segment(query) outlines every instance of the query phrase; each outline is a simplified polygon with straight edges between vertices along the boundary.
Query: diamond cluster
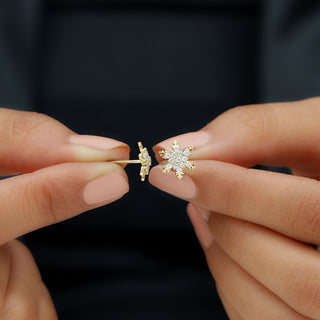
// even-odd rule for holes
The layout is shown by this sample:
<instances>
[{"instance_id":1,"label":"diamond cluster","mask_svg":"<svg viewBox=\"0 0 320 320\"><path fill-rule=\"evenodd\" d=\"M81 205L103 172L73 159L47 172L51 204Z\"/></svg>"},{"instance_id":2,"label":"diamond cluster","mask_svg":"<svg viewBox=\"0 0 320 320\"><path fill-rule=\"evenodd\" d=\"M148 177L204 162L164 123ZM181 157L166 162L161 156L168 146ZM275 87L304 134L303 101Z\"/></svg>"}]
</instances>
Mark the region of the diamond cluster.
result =
<instances>
[{"instance_id":1,"label":"diamond cluster","mask_svg":"<svg viewBox=\"0 0 320 320\"><path fill-rule=\"evenodd\" d=\"M141 169L140 171L141 181L143 181L145 180L145 176L149 174L149 172L152 162L151 163L151 158L149 154L147 149L143 147L142 143L140 141L138 144L140 150L139 159L141 162Z\"/></svg>"},{"instance_id":2,"label":"diamond cluster","mask_svg":"<svg viewBox=\"0 0 320 320\"><path fill-rule=\"evenodd\" d=\"M193 147L188 147L183 150L180 149L180 144L176 141L175 140L172 144L172 151L170 152L166 150L162 151L159 152L160 156L165 160L167 160L167 162L163 167L162 171L165 172L170 172L171 170L175 171L177 178L181 180L184 174L183 168L195 169L195 166L193 162L194 161L190 161L189 158L193 151Z\"/></svg>"}]
</instances>

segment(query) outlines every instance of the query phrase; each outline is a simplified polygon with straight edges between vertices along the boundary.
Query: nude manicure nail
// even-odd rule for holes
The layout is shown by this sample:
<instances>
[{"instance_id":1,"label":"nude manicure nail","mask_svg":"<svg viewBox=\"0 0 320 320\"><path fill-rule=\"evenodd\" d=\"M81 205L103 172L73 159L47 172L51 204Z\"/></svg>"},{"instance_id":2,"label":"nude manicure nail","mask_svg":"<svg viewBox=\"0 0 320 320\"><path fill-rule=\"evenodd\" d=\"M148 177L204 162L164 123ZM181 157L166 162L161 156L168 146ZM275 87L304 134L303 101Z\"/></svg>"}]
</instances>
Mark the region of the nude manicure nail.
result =
<instances>
[{"instance_id":1,"label":"nude manicure nail","mask_svg":"<svg viewBox=\"0 0 320 320\"><path fill-rule=\"evenodd\" d=\"M192 199L195 197L197 190L196 184L194 182L189 176L185 175L183 177L180 181L173 172L165 173L162 172L162 166L158 165L153 168L150 173L149 178L149 182L161 190L171 194L177 197L185 199Z\"/></svg>"},{"instance_id":2,"label":"nude manicure nail","mask_svg":"<svg viewBox=\"0 0 320 320\"><path fill-rule=\"evenodd\" d=\"M189 204L187 212L194 228L196 234L198 238L201 245L205 248L209 248L212 244L214 240L214 238L211 233L210 229L207 223L197 209L193 204Z\"/></svg>"},{"instance_id":3,"label":"nude manicure nail","mask_svg":"<svg viewBox=\"0 0 320 320\"><path fill-rule=\"evenodd\" d=\"M209 210L198 205L194 203L192 203L192 204L198 212L203 218L207 223L209 220L210 215L210 211Z\"/></svg>"},{"instance_id":4,"label":"nude manicure nail","mask_svg":"<svg viewBox=\"0 0 320 320\"><path fill-rule=\"evenodd\" d=\"M99 136L87 135L72 135L69 139L69 143L74 144L85 146L101 150L107 150L122 147L127 147L127 145L119 141L112 139Z\"/></svg>"},{"instance_id":5,"label":"nude manicure nail","mask_svg":"<svg viewBox=\"0 0 320 320\"><path fill-rule=\"evenodd\" d=\"M155 152L159 149L171 150L171 144L175 141L179 142L181 148L192 147L195 149L199 148L207 144L210 138L209 134L207 132L203 131L198 131L196 132L192 132L184 134L168 139L157 144L154 148Z\"/></svg>"},{"instance_id":6,"label":"nude manicure nail","mask_svg":"<svg viewBox=\"0 0 320 320\"><path fill-rule=\"evenodd\" d=\"M83 191L83 199L88 205L92 205L105 202L111 201L116 199L120 197L129 191L128 183L124 177L120 174L116 172L112 172L105 175L95 179L89 182L85 187Z\"/></svg>"}]
</instances>

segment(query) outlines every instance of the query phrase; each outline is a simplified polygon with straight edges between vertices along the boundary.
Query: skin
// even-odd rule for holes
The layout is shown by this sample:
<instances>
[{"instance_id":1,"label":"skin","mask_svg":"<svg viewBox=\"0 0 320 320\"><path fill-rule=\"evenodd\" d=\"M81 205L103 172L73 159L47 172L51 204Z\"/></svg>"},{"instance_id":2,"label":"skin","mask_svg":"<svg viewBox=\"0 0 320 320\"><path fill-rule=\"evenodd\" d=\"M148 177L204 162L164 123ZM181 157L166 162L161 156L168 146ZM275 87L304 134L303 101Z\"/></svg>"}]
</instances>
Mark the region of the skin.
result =
<instances>
[{"instance_id":1,"label":"skin","mask_svg":"<svg viewBox=\"0 0 320 320\"><path fill-rule=\"evenodd\" d=\"M210 270L216 282L218 292L231 320L245 319L320 319L320 253L309 244L320 245L320 124L320 97L301 101L237 107L224 113L201 130L207 132L211 137L207 145L194 151L192 157L195 161L196 169L185 172L196 184L196 194L192 199L188 198L189 204L187 210L204 251ZM276 166L287 166L294 175L290 175L249 168L257 164ZM160 169L154 168L150 175L151 182L157 186L157 176ZM196 209L206 211L208 222ZM161 189L165 191L165 186L161 185ZM205 221L207 229L203 227Z\"/></svg>"},{"instance_id":2,"label":"skin","mask_svg":"<svg viewBox=\"0 0 320 320\"><path fill-rule=\"evenodd\" d=\"M186 200L208 212L207 231L197 228L205 221L202 215L196 213L189 204L188 211L205 253L210 270L216 281L218 292L230 319L320 319L320 254L307 243L320 244L320 189L319 185L320 169L320 127L317 120L320 116L320 98L295 102L239 107L226 112L202 129L212 137L207 146L196 150L192 155L197 168L186 172L197 186L195 197ZM93 205L86 204L82 197L83 188L101 164L83 163L67 142L73 132L55 120L39 114L0 109L0 168L2 176L17 173L24 174L0 181L0 223L2 227L0 237L0 319L58 319L49 293L44 284L32 256L26 247L14 239L21 235L49 224L63 220L116 199ZM249 169L257 163L275 166L288 166L295 176ZM99 161L128 158L129 148L123 147L98 156ZM104 164L103 173L117 172L125 177L124 169L114 164ZM202 232L208 232L212 239L207 234L205 244ZM149 175L152 183L156 169Z\"/></svg>"},{"instance_id":3,"label":"skin","mask_svg":"<svg viewBox=\"0 0 320 320\"><path fill-rule=\"evenodd\" d=\"M0 223L1 227L0 238L0 320L56 320L58 317L50 295L43 281L30 251L20 242L15 238L38 228L64 220L96 207L112 202L116 198L89 205L83 200L83 191L88 182L95 178L115 172L127 178L122 166L111 163L100 163L104 160L117 159L129 159L129 147L123 144L113 150L101 151L95 149L75 146L68 143L70 136L76 134L57 121L49 117L38 113L24 112L0 108L0 175L7 175L23 173L0 181ZM90 163L85 161L90 158Z\"/></svg>"}]
</instances>

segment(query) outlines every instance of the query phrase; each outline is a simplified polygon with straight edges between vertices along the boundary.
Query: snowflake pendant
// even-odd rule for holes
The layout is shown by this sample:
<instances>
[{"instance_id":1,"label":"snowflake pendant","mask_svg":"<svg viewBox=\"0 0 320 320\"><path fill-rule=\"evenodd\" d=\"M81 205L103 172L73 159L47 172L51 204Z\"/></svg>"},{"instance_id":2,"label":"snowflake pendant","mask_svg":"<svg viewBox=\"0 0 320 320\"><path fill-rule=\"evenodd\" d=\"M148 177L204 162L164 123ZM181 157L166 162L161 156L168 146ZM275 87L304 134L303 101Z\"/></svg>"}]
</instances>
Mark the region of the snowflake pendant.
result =
<instances>
[{"instance_id":1,"label":"snowflake pendant","mask_svg":"<svg viewBox=\"0 0 320 320\"><path fill-rule=\"evenodd\" d=\"M191 155L193 151L193 147L188 147L183 150L180 149L180 144L176 141L175 140L172 144L172 151L170 152L166 150L160 151L159 153L161 157L165 160L167 160L167 163L163 165L163 167L162 171L166 173L171 171L171 170L175 171L177 178L181 180L184 174L183 168L184 169L185 168L194 169L195 167L194 162L188 159L190 155Z\"/></svg>"}]
</instances>

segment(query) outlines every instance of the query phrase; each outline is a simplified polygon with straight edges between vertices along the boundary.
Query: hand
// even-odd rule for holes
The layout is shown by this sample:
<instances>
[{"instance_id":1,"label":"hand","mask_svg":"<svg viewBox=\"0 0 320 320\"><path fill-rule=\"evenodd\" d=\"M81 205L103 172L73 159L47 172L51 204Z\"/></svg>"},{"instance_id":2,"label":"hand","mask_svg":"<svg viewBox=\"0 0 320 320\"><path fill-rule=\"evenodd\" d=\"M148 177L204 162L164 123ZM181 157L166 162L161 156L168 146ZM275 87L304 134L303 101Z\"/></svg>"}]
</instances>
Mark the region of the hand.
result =
<instances>
[{"instance_id":1,"label":"hand","mask_svg":"<svg viewBox=\"0 0 320 320\"><path fill-rule=\"evenodd\" d=\"M215 279L219 294L231 319L320 319L320 253L307 243L320 245L320 143L320 98L314 98L303 101L240 107L228 111L213 121L199 132L179 136L160 143L155 147L155 151L165 149L170 150L171 141L177 140L183 147L192 146L196 148L190 158L195 160L196 169L192 170L186 169L186 175L179 181L172 172L165 174L161 172L161 166L154 167L151 172L149 181L160 189L191 202L187 209L205 253L211 272ZM248 168L257 164L288 167L296 175L290 175Z\"/></svg>"},{"instance_id":2,"label":"hand","mask_svg":"<svg viewBox=\"0 0 320 320\"><path fill-rule=\"evenodd\" d=\"M42 281L36 265L28 249L21 243L13 239L33 230L67 219L93 208L107 204L120 198L128 191L127 177L123 169L118 164L102 162L107 160L118 159L128 159L129 149L127 145L115 140L99 137L77 135L56 120L41 114L17 111L0 108L0 174L4 176L20 173L25 173L0 181L0 320L32 320L36 319L43 320L58 319L49 293Z\"/></svg>"}]
</instances>

